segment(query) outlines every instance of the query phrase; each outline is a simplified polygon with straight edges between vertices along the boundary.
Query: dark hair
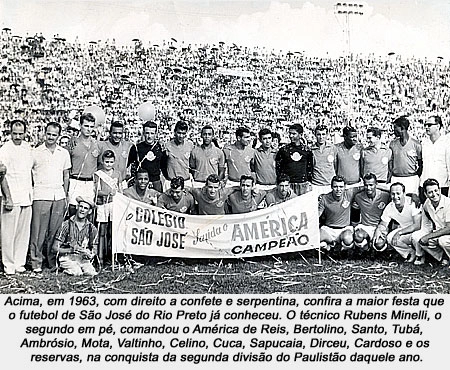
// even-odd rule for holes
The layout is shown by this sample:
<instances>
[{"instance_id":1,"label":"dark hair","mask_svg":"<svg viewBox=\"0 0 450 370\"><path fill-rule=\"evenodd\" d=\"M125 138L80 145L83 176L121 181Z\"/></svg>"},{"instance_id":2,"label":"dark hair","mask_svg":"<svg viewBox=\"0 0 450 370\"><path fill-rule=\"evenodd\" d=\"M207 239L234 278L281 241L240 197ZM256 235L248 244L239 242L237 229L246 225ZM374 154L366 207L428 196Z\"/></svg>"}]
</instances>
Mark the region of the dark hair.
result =
<instances>
[{"instance_id":1,"label":"dark hair","mask_svg":"<svg viewBox=\"0 0 450 370\"><path fill-rule=\"evenodd\" d=\"M319 131L327 131L328 133L328 127L326 125L320 124L316 126L314 130L314 133L317 133Z\"/></svg>"},{"instance_id":2,"label":"dark hair","mask_svg":"<svg viewBox=\"0 0 450 370\"><path fill-rule=\"evenodd\" d=\"M422 186L425 192L426 192L426 190L427 186L438 186L436 187L440 188L439 182L435 179L433 178L429 178L425 180Z\"/></svg>"},{"instance_id":3,"label":"dark hair","mask_svg":"<svg viewBox=\"0 0 450 370\"><path fill-rule=\"evenodd\" d=\"M207 186L209 182L216 183L220 183L220 179L218 175L216 174L211 174L207 177L205 185L206 184Z\"/></svg>"},{"instance_id":4,"label":"dark hair","mask_svg":"<svg viewBox=\"0 0 450 370\"><path fill-rule=\"evenodd\" d=\"M288 175L284 173L280 173L277 177L276 182L277 185L283 182L288 181L290 184L290 179L289 175Z\"/></svg>"},{"instance_id":5,"label":"dark hair","mask_svg":"<svg viewBox=\"0 0 450 370\"><path fill-rule=\"evenodd\" d=\"M395 186L401 186L404 194L405 190L405 185L403 183L399 182L394 182L396 183L392 183L390 187L390 191L392 191L392 188Z\"/></svg>"},{"instance_id":6,"label":"dark hair","mask_svg":"<svg viewBox=\"0 0 450 370\"><path fill-rule=\"evenodd\" d=\"M250 135L250 130L246 127L239 127L236 129L235 136L238 137L242 137L244 133L249 133Z\"/></svg>"},{"instance_id":7,"label":"dark hair","mask_svg":"<svg viewBox=\"0 0 450 370\"><path fill-rule=\"evenodd\" d=\"M281 137L279 133L277 132L273 132L272 130L271 136L272 134L272 139L276 138L277 139L279 140L277 141L281 141Z\"/></svg>"},{"instance_id":8,"label":"dark hair","mask_svg":"<svg viewBox=\"0 0 450 370\"><path fill-rule=\"evenodd\" d=\"M293 124L289 126L289 130L294 130L298 132L299 134L303 134L303 127L298 123L294 123L296 124Z\"/></svg>"},{"instance_id":9,"label":"dark hair","mask_svg":"<svg viewBox=\"0 0 450 370\"><path fill-rule=\"evenodd\" d=\"M116 158L115 153L111 150L106 150L102 155L102 161L107 158L114 158L114 159Z\"/></svg>"},{"instance_id":10,"label":"dark hair","mask_svg":"<svg viewBox=\"0 0 450 370\"><path fill-rule=\"evenodd\" d=\"M175 124L174 131L175 132L179 130L180 131L188 131L189 128L187 123L184 121L179 121Z\"/></svg>"},{"instance_id":11,"label":"dark hair","mask_svg":"<svg viewBox=\"0 0 450 370\"><path fill-rule=\"evenodd\" d=\"M440 116L434 115L433 115L428 118L433 118L436 124L438 124L441 129L443 126L442 120Z\"/></svg>"},{"instance_id":12,"label":"dark hair","mask_svg":"<svg viewBox=\"0 0 450 370\"><path fill-rule=\"evenodd\" d=\"M172 178L170 182L170 187L171 189L175 189L179 188L184 189L184 178L180 176L175 176L177 177Z\"/></svg>"},{"instance_id":13,"label":"dark hair","mask_svg":"<svg viewBox=\"0 0 450 370\"><path fill-rule=\"evenodd\" d=\"M136 178L138 174L140 174L144 173L148 175L148 171L144 168L140 167L136 170L135 176Z\"/></svg>"},{"instance_id":14,"label":"dark hair","mask_svg":"<svg viewBox=\"0 0 450 370\"><path fill-rule=\"evenodd\" d=\"M369 133L371 133L376 137L380 138L381 136L381 130L377 127L369 127L366 132Z\"/></svg>"},{"instance_id":15,"label":"dark hair","mask_svg":"<svg viewBox=\"0 0 450 370\"><path fill-rule=\"evenodd\" d=\"M214 128L210 125L207 125L203 126L201 130L201 135L203 132L203 131L208 129L212 130L212 134L214 135Z\"/></svg>"},{"instance_id":16,"label":"dark hair","mask_svg":"<svg viewBox=\"0 0 450 370\"><path fill-rule=\"evenodd\" d=\"M356 133L356 131L357 133L356 128L355 128L351 126L347 126L343 128L343 136L345 137L349 135L351 133Z\"/></svg>"},{"instance_id":17,"label":"dark hair","mask_svg":"<svg viewBox=\"0 0 450 370\"><path fill-rule=\"evenodd\" d=\"M110 128L110 132L111 132L113 128L124 128L124 124L120 122L116 121L115 121L111 123Z\"/></svg>"},{"instance_id":18,"label":"dark hair","mask_svg":"<svg viewBox=\"0 0 450 370\"><path fill-rule=\"evenodd\" d=\"M24 130L25 133L27 129L27 125L25 121L19 119L15 119L10 122L10 127L11 131L12 131L13 126L18 125L19 125L23 126Z\"/></svg>"},{"instance_id":19,"label":"dark hair","mask_svg":"<svg viewBox=\"0 0 450 370\"><path fill-rule=\"evenodd\" d=\"M252 181L252 185L254 185L255 181L253 177L249 175L241 175L239 183L242 184L243 181L250 180Z\"/></svg>"},{"instance_id":20,"label":"dark hair","mask_svg":"<svg viewBox=\"0 0 450 370\"><path fill-rule=\"evenodd\" d=\"M146 121L143 125L143 130L145 130L145 128L153 128L158 129L158 127L156 123L152 121Z\"/></svg>"},{"instance_id":21,"label":"dark hair","mask_svg":"<svg viewBox=\"0 0 450 370\"><path fill-rule=\"evenodd\" d=\"M94 122L94 124L96 120L93 114L89 113L83 113L80 117L80 125L81 125L85 122L83 121Z\"/></svg>"},{"instance_id":22,"label":"dark hair","mask_svg":"<svg viewBox=\"0 0 450 370\"><path fill-rule=\"evenodd\" d=\"M377 178L375 174L373 173L368 173L363 176L363 181L374 180L376 181L374 182L377 182Z\"/></svg>"},{"instance_id":23,"label":"dark hair","mask_svg":"<svg viewBox=\"0 0 450 370\"><path fill-rule=\"evenodd\" d=\"M265 128L264 128L260 130L258 134L259 140L260 138L261 140L262 136L267 135L271 135L272 138L272 134L270 130L271 129Z\"/></svg>"},{"instance_id":24,"label":"dark hair","mask_svg":"<svg viewBox=\"0 0 450 370\"><path fill-rule=\"evenodd\" d=\"M405 130L408 130L410 123L406 116L403 116L399 117L393 121L393 125L399 126L401 128Z\"/></svg>"},{"instance_id":25,"label":"dark hair","mask_svg":"<svg viewBox=\"0 0 450 370\"><path fill-rule=\"evenodd\" d=\"M56 122L51 122L47 124L46 127L45 131L47 131L48 127L50 127L57 128L59 132L59 134L61 134L62 128L60 124Z\"/></svg>"},{"instance_id":26,"label":"dark hair","mask_svg":"<svg viewBox=\"0 0 450 370\"><path fill-rule=\"evenodd\" d=\"M343 176L337 175L333 177L331 181L331 186L333 186L333 183L336 182L344 182L345 185L346 183L345 178Z\"/></svg>"}]
</instances>

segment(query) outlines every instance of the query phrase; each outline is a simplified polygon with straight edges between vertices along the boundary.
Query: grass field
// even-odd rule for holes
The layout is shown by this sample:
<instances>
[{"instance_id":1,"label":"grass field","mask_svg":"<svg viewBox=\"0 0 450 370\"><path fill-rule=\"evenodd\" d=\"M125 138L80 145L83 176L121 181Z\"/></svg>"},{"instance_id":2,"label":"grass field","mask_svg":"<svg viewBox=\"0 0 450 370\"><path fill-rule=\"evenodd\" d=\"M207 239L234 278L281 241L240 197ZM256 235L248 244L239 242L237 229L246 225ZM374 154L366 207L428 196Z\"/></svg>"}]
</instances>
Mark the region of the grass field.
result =
<instances>
[{"instance_id":1,"label":"grass field","mask_svg":"<svg viewBox=\"0 0 450 370\"><path fill-rule=\"evenodd\" d=\"M354 258L338 259L323 255L320 265L317 251L306 251L281 255L246 259L233 260L146 258L140 260L146 264L133 273L127 272L122 268L112 271L110 266L104 268L97 277L73 277L60 272L56 273L46 270L39 275L28 272L11 276L0 274L0 293L6 294L15 293L101 293L170 294L175 293L198 294L243 294L247 293L260 294L285 293L311 294L360 293L366 294L383 293L418 293L443 294L450 293L450 269L427 262L423 267L403 263L399 256L388 251L371 259Z\"/></svg>"}]
</instances>

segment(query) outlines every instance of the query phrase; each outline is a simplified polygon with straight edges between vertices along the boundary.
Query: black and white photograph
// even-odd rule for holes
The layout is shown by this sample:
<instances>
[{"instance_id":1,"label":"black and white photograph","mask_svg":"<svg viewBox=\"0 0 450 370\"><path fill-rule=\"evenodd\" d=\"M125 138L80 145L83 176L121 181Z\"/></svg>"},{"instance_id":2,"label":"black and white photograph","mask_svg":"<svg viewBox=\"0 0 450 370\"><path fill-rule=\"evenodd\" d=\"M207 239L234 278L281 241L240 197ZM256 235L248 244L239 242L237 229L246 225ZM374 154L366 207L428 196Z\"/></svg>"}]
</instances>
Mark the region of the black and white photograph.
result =
<instances>
[{"instance_id":1,"label":"black and white photograph","mask_svg":"<svg viewBox=\"0 0 450 370\"><path fill-rule=\"evenodd\" d=\"M161 310L138 313L133 319L186 324L187 334L196 321L218 323L220 336L210 342L199 335L206 333L194 326L194 339L148 340L127 326L104 332L115 339L84 339L79 343L54 339L56 348L89 348L93 354L31 354L26 363L58 362L63 367L70 361L93 366L145 363L195 366L244 364L295 367L311 363L338 362L351 368L375 363L414 370L438 364L422 356L436 337L424 328L438 329L450 291L450 1L446 0L374 0L370 1L300 0L287 1L201 0L0 0L0 293L5 297L2 322L25 324L40 320L71 321L69 311L52 311L52 305L76 307L79 321L129 320L121 303L135 314L138 306L160 306ZM53 340L55 332L28 326L24 332ZM26 354L33 345L20 330L16 347ZM312 334L315 320L322 323L317 336L303 343L294 333ZM153 349L153 354L121 355L123 348L143 349ZM267 340L273 336L289 335L289 341ZM352 327L332 325L343 321L359 322ZM26 306L44 307L38 316ZM382 348L395 348L392 353L378 355ZM385 320L394 322L389 328L377 325ZM104 355L100 346L119 353ZM191 348L198 356L176 351ZM185 311L187 305L198 308L197 313ZM369 348L370 354L360 354L357 348ZM282 348L301 348L283 354ZM227 324L237 321L236 332ZM228 296L230 312L223 308ZM163 346L172 348L173 359Z\"/></svg>"}]
</instances>

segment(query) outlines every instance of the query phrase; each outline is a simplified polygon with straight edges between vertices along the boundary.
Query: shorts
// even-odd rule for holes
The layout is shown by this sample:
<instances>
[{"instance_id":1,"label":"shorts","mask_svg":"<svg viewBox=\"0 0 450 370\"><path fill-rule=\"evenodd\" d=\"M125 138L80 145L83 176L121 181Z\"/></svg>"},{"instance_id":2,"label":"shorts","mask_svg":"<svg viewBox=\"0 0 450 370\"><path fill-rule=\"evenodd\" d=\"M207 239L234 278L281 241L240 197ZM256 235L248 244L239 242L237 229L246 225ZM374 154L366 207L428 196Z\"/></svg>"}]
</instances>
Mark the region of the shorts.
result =
<instances>
[{"instance_id":1,"label":"shorts","mask_svg":"<svg viewBox=\"0 0 450 370\"><path fill-rule=\"evenodd\" d=\"M112 219L113 203L111 202L109 203L104 204L100 205L97 205L96 212L96 221L99 222L105 222L112 221Z\"/></svg>"},{"instance_id":2,"label":"shorts","mask_svg":"<svg viewBox=\"0 0 450 370\"><path fill-rule=\"evenodd\" d=\"M268 185L256 184L256 189L260 190L264 190L267 191L271 190L277 186L275 185Z\"/></svg>"},{"instance_id":3,"label":"shorts","mask_svg":"<svg viewBox=\"0 0 450 370\"><path fill-rule=\"evenodd\" d=\"M343 232L348 230L353 232L353 226L350 225L342 228L332 228L324 225L324 226L321 227L320 230L325 231L330 237L333 241L337 241L339 237Z\"/></svg>"},{"instance_id":4,"label":"shorts","mask_svg":"<svg viewBox=\"0 0 450 370\"><path fill-rule=\"evenodd\" d=\"M78 180L70 178L69 183L69 205L77 205L76 197L81 196L87 198L93 201L95 195L94 188L94 182L92 181Z\"/></svg>"},{"instance_id":5,"label":"shorts","mask_svg":"<svg viewBox=\"0 0 450 370\"><path fill-rule=\"evenodd\" d=\"M360 229L364 231L369 235L370 239L372 239L375 231L376 230L376 226L370 226L361 224L359 224L354 227L355 232Z\"/></svg>"},{"instance_id":6,"label":"shorts","mask_svg":"<svg viewBox=\"0 0 450 370\"><path fill-rule=\"evenodd\" d=\"M332 191L331 186L332 185L314 185L313 183L312 187L313 191L314 191L318 194L316 195L321 195L330 193Z\"/></svg>"}]
</instances>

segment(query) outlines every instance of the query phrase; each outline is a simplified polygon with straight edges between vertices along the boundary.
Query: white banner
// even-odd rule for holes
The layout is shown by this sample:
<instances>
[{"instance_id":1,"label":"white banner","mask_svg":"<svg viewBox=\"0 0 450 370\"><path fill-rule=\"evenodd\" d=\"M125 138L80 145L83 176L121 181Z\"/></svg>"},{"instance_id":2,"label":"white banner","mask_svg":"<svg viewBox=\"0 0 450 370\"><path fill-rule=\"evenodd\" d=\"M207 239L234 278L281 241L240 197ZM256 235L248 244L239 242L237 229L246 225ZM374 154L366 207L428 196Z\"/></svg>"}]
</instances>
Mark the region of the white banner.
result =
<instances>
[{"instance_id":1,"label":"white banner","mask_svg":"<svg viewBox=\"0 0 450 370\"><path fill-rule=\"evenodd\" d=\"M219 74L223 75L227 75L239 77L243 77L252 78L254 77L254 73L250 71L244 70L232 69L230 68L218 67L216 71Z\"/></svg>"},{"instance_id":2,"label":"white banner","mask_svg":"<svg viewBox=\"0 0 450 370\"><path fill-rule=\"evenodd\" d=\"M245 214L200 216L201 215L186 215L151 206L118 194L114 197L112 253L126 253L140 255L191 258L236 258L269 255L319 248L319 228L316 192L311 192L279 205Z\"/></svg>"}]
</instances>

